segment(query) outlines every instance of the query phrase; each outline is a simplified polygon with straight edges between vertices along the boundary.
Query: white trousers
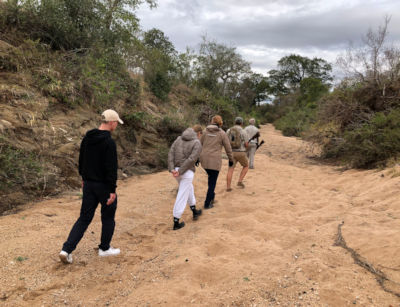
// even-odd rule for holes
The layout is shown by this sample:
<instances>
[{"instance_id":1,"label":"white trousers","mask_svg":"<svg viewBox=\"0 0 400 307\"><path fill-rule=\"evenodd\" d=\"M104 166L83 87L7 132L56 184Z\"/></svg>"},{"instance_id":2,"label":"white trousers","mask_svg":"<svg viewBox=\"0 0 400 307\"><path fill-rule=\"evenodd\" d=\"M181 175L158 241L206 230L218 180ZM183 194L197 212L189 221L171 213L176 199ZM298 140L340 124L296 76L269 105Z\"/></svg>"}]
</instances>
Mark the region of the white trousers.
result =
<instances>
[{"instance_id":1,"label":"white trousers","mask_svg":"<svg viewBox=\"0 0 400 307\"><path fill-rule=\"evenodd\" d=\"M251 143L250 141L247 151L247 156L249 160L249 166L250 168L254 168L254 158L256 151L257 147L256 143Z\"/></svg>"},{"instance_id":2,"label":"white trousers","mask_svg":"<svg viewBox=\"0 0 400 307\"><path fill-rule=\"evenodd\" d=\"M187 202L190 206L194 206L196 203L193 184L192 184L194 176L194 171L188 170L183 174L176 178L179 184L178 194L177 195L173 210L173 217L180 219L185 209ZM180 170L177 167L176 170Z\"/></svg>"}]
</instances>

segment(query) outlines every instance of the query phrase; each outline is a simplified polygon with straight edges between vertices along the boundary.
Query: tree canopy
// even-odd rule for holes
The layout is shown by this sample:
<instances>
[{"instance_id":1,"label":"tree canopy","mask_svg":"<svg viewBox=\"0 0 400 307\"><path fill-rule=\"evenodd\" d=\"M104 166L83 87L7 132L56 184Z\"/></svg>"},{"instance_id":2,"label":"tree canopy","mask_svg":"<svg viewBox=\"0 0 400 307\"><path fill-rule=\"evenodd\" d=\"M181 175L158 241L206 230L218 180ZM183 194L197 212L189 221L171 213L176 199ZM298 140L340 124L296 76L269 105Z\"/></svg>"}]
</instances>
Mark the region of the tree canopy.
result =
<instances>
[{"instance_id":1,"label":"tree canopy","mask_svg":"<svg viewBox=\"0 0 400 307\"><path fill-rule=\"evenodd\" d=\"M306 78L312 78L320 80L322 83L327 84L334 79L331 74L332 67L328 62L320 58L314 58L312 59L298 55L292 54L293 55L286 56L280 59L278 63L278 69L269 71L269 77L272 91L274 95L286 94L300 87L302 80Z\"/></svg>"}]
</instances>

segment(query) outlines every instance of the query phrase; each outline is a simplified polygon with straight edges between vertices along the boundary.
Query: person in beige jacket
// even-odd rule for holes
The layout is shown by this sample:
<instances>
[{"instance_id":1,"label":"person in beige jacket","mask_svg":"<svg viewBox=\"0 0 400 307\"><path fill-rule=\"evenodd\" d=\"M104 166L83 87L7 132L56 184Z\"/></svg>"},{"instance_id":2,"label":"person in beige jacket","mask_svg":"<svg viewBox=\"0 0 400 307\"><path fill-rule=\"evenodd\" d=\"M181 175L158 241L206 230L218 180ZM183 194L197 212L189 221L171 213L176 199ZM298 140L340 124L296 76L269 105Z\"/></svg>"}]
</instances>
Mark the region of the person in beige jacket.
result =
<instances>
[{"instance_id":1,"label":"person in beige jacket","mask_svg":"<svg viewBox=\"0 0 400 307\"><path fill-rule=\"evenodd\" d=\"M215 202L215 187L222 164L222 158L221 151L223 146L224 148L229 160L229 166L233 165L233 158L231 146L228 138L225 132L221 129L223 122L221 116L217 115L212 118L211 124L205 129L200 140L202 145L202 151L200 157L200 161L202 166L208 174L208 189L204 205L204 209L208 209L212 208Z\"/></svg>"},{"instance_id":2,"label":"person in beige jacket","mask_svg":"<svg viewBox=\"0 0 400 307\"><path fill-rule=\"evenodd\" d=\"M185 223L179 221L188 203L193 213L193 219L196 220L202 214L202 210L196 210L196 201L194 193L193 181L195 169L195 164L199 157L202 149L200 141L199 142L200 132L195 132L192 128L188 128L175 140L170 149L168 156L168 168L179 184L178 192L173 210L173 215L174 223L173 230L177 230L184 227Z\"/></svg>"}]
</instances>

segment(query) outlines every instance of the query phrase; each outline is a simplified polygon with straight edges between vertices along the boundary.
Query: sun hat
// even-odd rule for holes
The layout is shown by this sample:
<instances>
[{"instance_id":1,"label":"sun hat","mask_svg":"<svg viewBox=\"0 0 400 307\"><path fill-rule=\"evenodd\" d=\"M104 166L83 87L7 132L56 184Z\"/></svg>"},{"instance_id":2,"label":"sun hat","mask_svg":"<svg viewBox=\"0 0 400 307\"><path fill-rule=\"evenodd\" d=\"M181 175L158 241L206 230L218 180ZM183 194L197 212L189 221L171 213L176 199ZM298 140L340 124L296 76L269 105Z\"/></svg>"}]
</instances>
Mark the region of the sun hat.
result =
<instances>
[{"instance_id":1,"label":"sun hat","mask_svg":"<svg viewBox=\"0 0 400 307\"><path fill-rule=\"evenodd\" d=\"M117 112L111 109L107 109L109 110L105 110L102 114L102 120L108 122L117 121L121 124L123 124L123 122L120 118Z\"/></svg>"}]
</instances>

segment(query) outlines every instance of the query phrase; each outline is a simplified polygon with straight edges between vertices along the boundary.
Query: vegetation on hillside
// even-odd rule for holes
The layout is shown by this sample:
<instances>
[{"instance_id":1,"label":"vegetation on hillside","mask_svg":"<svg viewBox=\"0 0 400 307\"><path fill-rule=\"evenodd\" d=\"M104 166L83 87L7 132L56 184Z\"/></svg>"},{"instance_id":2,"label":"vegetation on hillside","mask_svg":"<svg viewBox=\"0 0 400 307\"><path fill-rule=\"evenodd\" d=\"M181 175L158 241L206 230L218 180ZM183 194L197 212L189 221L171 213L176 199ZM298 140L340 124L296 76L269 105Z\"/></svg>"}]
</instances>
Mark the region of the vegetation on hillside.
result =
<instances>
[{"instance_id":1,"label":"vegetation on hillside","mask_svg":"<svg viewBox=\"0 0 400 307\"><path fill-rule=\"evenodd\" d=\"M398 158L400 151L399 143L400 129L398 122L400 111L400 51L398 47L386 44L388 26L390 18L386 17L383 24L375 31L370 29L363 38L363 45L356 47L350 46L345 54L339 57L337 63L346 76L336 87L332 86L331 66L322 59L309 59L296 55L292 55L282 58L278 63L278 69L270 71L268 80L271 93L276 96L272 104L263 106L259 109L265 120L272 122L287 136L301 136L322 146L322 157L341 161L349 166L354 167L366 168L384 166Z\"/></svg>"},{"instance_id":2,"label":"vegetation on hillside","mask_svg":"<svg viewBox=\"0 0 400 307\"><path fill-rule=\"evenodd\" d=\"M117 135L122 155L121 168L129 174L128 167L137 165L140 158L152 169L164 168L169 145L183 129L195 123L208 124L212 115L219 114L223 116L226 129L232 124L236 115L255 114L255 106L266 98L267 78L251 71L250 66L232 46L205 38L197 50L188 48L186 52L179 53L167 36L159 29L142 30L134 11L141 5L156 7L156 0L9 0L0 2L0 103L5 107L1 113L0 128L2 135L0 142L0 181L2 195L15 192L15 197L8 202L16 204L22 193L30 196L45 195L57 191L58 179L69 185L77 185L76 160L72 157L76 152L82 134L94 121L93 115L107 108L116 109L125 121L124 127ZM76 124L72 118L69 126L55 128L51 122L56 115L58 123L64 120L62 114L71 114L77 118ZM4 118L16 121L11 123ZM85 111L85 116L78 115Z\"/></svg>"},{"instance_id":3,"label":"vegetation on hillside","mask_svg":"<svg viewBox=\"0 0 400 307\"><path fill-rule=\"evenodd\" d=\"M235 47L204 37L199 47L180 53L166 35L159 29L141 30L135 11L141 4L156 8L156 0L8 0L0 2L0 73L4 76L18 75L20 85L42 94L50 104L44 115L57 108L67 111L89 108L97 113L107 108L113 108L120 112L126 123L123 134L124 138L133 145L143 142L155 148L154 159L150 167L164 166L169 145L184 128L194 123L207 124L213 115L220 114L224 120L224 128L231 126L235 116L254 117L260 122L271 122L286 135L306 137L322 146L323 157L338 159L354 167L370 167L382 165L396 158L400 149L399 138L400 101L399 97L400 49L385 46L389 19L375 32L370 29L364 39L364 46L349 49L346 55L339 58L339 63L348 76L337 86L333 87L332 65L320 58L309 58L294 54L288 55L279 60L277 67L266 76L253 72L249 63L237 52ZM27 150L16 145L12 135L4 134L0 140L0 185L11 188L33 180L35 186L26 186L27 190L43 192L48 184L43 150ZM31 94L11 92L0 97L1 103L12 106L13 97L22 100ZM169 110L160 114L143 106L144 97L153 105ZM60 165L57 176L66 176L65 167ZM150 133L146 139L137 134L138 130ZM191 110L181 113L183 104ZM126 153L127 159L132 159L132 150ZM22 180L18 173L25 174Z\"/></svg>"}]
</instances>

